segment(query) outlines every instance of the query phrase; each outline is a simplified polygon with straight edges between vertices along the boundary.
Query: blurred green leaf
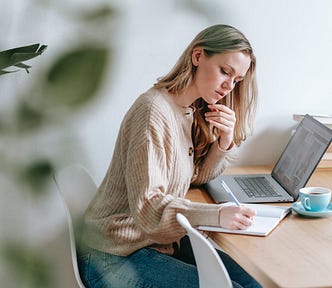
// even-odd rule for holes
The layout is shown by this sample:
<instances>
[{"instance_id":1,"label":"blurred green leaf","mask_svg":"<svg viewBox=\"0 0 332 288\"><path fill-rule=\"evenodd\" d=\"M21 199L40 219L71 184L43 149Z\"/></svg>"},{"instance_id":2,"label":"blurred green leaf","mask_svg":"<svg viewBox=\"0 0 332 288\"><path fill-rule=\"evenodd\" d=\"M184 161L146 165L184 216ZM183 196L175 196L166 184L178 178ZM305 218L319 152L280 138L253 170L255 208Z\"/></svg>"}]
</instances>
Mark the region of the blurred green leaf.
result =
<instances>
[{"instance_id":1,"label":"blurred green leaf","mask_svg":"<svg viewBox=\"0 0 332 288\"><path fill-rule=\"evenodd\" d=\"M22 131L31 130L38 128L42 127L41 126L45 121L45 117L46 117L41 110L38 110L33 108L27 103L23 101L18 105L17 112L17 122L16 126L18 131Z\"/></svg>"},{"instance_id":2,"label":"blurred green leaf","mask_svg":"<svg viewBox=\"0 0 332 288\"><path fill-rule=\"evenodd\" d=\"M54 280L51 273L53 267L51 267L50 262L43 258L43 254L39 250L37 251L17 243L9 243L4 246L2 251L3 257L6 263L11 269L12 274L24 287L38 288L53 287Z\"/></svg>"},{"instance_id":3,"label":"blurred green leaf","mask_svg":"<svg viewBox=\"0 0 332 288\"><path fill-rule=\"evenodd\" d=\"M0 52L0 75L8 73L10 73L18 71L18 70L11 71L3 70L4 69L13 66L25 69L28 74L29 72L28 68L32 67L21 62L28 60L29 60L40 55L46 50L47 46L38 44L34 44L32 45L24 46L11 49L3 51Z\"/></svg>"},{"instance_id":4,"label":"blurred green leaf","mask_svg":"<svg viewBox=\"0 0 332 288\"><path fill-rule=\"evenodd\" d=\"M16 64L15 66L20 68L27 69L31 68L32 66L27 65L23 63L18 63L20 64Z\"/></svg>"},{"instance_id":5,"label":"blurred green leaf","mask_svg":"<svg viewBox=\"0 0 332 288\"><path fill-rule=\"evenodd\" d=\"M68 106L73 108L77 106L80 106L94 97L100 85L107 67L108 57L109 52L107 48L99 47L83 47L65 54L56 61L54 65L50 70L47 75L46 91L43 94L48 98L49 104L59 106Z\"/></svg>"},{"instance_id":6,"label":"blurred green leaf","mask_svg":"<svg viewBox=\"0 0 332 288\"><path fill-rule=\"evenodd\" d=\"M108 6L101 6L103 7L98 7L98 8L94 10L90 10L87 12L81 14L81 19L87 21L94 21L110 19L115 13L114 9L112 7Z\"/></svg>"},{"instance_id":7,"label":"blurred green leaf","mask_svg":"<svg viewBox=\"0 0 332 288\"><path fill-rule=\"evenodd\" d=\"M38 196L42 194L44 185L48 184L51 178L54 171L53 165L50 161L46 159L41 159L43 160L39 160L29 163L29 165L22 170L21 175L22 180L26 183L31 187L33 192Z\"/></svg>"},{"instance_id":8,"label":"blurred green leaf","mask_svg":"<svg viewBox=\"0 0 332 288\"><path fill-rule=\"evenodd\" d=\"M1 118L0 120L0 133L6 130L6 126L2 120Z\"/></svg>"},{"instance_id":9,"label":"blurred green leaf","mask_svg":"<svg viewBox=\"0 0 332 288\"><path fill-rule=\"evenodd\" d=\"M10 73L17 72L18 70L11 71L1 70L0 71L0 75L2 75Z\"/></svg>"}]
</instances>

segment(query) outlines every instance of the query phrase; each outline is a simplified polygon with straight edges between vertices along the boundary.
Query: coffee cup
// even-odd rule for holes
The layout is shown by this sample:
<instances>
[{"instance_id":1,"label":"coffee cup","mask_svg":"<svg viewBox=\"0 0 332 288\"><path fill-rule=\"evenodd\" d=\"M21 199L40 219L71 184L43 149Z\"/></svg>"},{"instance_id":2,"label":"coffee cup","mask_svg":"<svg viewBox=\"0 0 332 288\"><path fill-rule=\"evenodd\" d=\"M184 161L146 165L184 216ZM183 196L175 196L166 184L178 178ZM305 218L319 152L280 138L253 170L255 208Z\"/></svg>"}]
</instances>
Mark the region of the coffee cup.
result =
<instances>
[{"instance_id":1,"label":"coffee cup","mask_svg":"<svg viewBox=\"0 0 332 288\"><path fill-rule=\"evenodd\" d=\"M305 210L315 212L319 212L325 210L329 204L331 200L331 190L327 188L321 187L307 187L299 189L299 194L302 206L303 206Z\"/></svg>"}]
</instances>

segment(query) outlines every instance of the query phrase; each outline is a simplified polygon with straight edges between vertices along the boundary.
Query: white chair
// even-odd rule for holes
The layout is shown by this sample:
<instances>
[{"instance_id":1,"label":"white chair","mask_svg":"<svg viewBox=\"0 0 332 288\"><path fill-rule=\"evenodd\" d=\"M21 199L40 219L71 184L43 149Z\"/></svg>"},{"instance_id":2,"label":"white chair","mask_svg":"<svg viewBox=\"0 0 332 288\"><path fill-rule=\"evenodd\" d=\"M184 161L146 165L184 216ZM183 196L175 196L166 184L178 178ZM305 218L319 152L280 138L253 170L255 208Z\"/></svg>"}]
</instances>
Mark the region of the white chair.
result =
<instances>
[{"instance_id":1,"label":"white chair","mask_svg":"<svg viewBox=\"0 0 332 288\"><path fill-rule=\"evenodd\" d=\"M75 238L80 231L84 212L92 198L97 191L97 187L93 180L85 168L79 165L74 165L65 168L57 173L53 177L66 212L69 233L72 264L76 280L80 288L85 288L80 276L77 262L76 243L78 237Z\"/></svg>"},{"instance_id":2,"label":"white chair","mask_svg":"<svg viewBox=\"0 0 332 288\"><path fill-rule=\"evenodd\" d=\"M229 288L233 287L230 278L226 269L223 263L218 254L213 246L203 235L193 228L186 217L182 213L177 213L176 217L181 226L187 231L187 235L189 236L196 262L198 272L199 280L199 288L205 288L218 287Z\"/></svg>"}]
</instances>

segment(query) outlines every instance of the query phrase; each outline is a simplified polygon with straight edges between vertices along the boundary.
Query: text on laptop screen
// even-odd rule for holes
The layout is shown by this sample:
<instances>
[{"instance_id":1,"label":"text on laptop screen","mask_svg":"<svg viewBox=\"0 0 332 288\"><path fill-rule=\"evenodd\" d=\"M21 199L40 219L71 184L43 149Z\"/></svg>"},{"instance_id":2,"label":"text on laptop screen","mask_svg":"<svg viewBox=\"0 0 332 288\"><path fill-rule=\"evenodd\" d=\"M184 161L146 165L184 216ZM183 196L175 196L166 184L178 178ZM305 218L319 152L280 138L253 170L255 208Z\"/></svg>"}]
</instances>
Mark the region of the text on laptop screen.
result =
<instances>
[{"instance_id":1,"label":"text on laptop screen","mask_svg":"<svg viewBox=\"0 0 332 288\"><path fill-rule=\"evenodd\" d=\"M282 155L272 171L272 175L283 187L287 191L296 198L298 194L298 189L304 187L306 183L315 169L331 141L332 136L332 131L316 120L306 115L296 129L296 133L294 133Z\"/></svg>"}]
</instances>

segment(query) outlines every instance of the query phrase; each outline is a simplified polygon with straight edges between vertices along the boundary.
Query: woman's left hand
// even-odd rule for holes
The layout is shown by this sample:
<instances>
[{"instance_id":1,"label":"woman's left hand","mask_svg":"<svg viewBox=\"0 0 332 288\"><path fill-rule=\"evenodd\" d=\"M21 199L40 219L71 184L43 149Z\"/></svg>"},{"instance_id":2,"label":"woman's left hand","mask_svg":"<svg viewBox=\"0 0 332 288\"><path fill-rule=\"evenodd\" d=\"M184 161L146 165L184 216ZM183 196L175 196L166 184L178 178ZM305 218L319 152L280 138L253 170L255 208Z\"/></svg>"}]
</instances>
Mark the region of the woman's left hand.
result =
<instances>
[{"instance_id":1,"label":"woman's left hand","mask_svg":"<svg viewBox=\"0 0 332 288\"><path fill-rule=\"evenodd\" d=\"M220 137L219 140L219 145L220 149L224 150L228 150L233 142L233 138L236 119L234 111L228 107L224 105L220 104L208 104L208 108L212 111L205 113L205 119L215 127L218 129Z\"/></svg>"}]
</instances>

